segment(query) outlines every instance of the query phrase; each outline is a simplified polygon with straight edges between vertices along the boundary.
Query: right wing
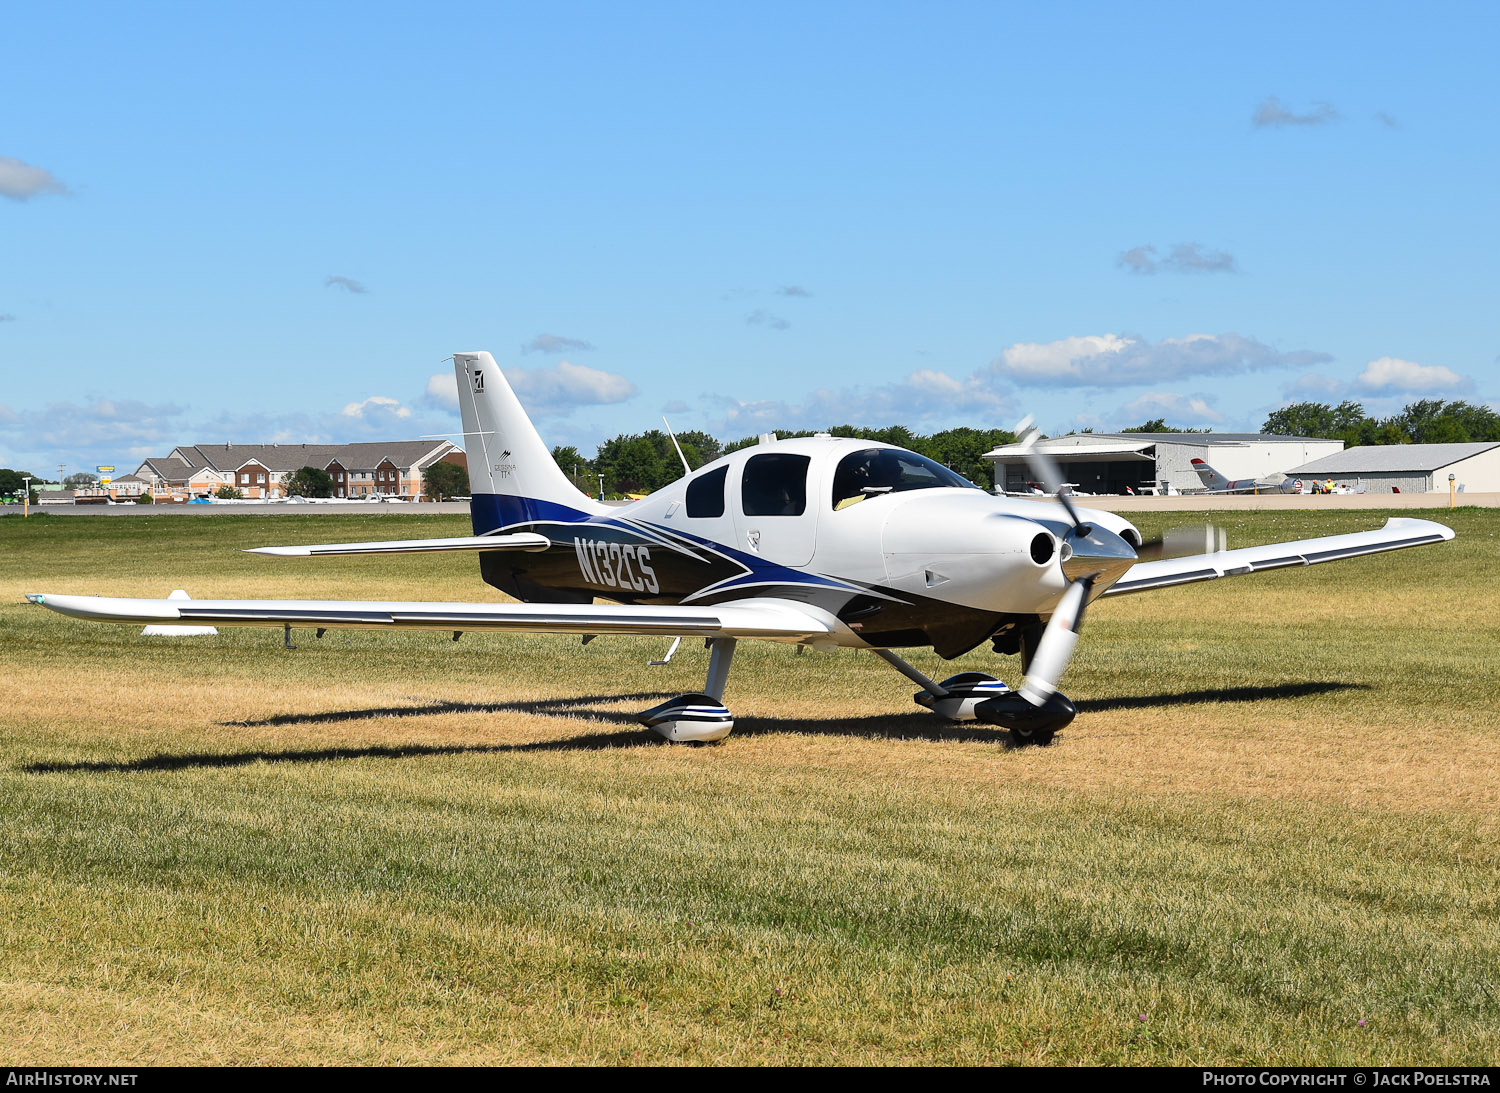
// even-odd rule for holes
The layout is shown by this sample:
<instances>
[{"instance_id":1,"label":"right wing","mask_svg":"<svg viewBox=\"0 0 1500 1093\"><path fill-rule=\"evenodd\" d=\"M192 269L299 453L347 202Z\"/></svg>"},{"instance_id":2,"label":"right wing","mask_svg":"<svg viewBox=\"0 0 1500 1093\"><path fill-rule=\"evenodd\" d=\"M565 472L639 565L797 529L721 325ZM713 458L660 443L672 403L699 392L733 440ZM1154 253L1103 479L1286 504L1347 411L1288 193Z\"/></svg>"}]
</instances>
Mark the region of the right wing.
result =
<instances>
[{"instance_id":1,"label":"right wing","mask_svg":"<svg viewBox=\"0 0 1500 1093\"><path fill-rule=\"evenodd\" d=\"M584 634L610 634L756 638L796 642L832 641L842 626L835 617L809 605L771 598L752 598L704 607L630 605L356 601L138 599L28 593L25 599L71 617L132 625L187 624L201 625L482 631Z\"/></svg>"},{"instance_id":2,"label":"right wing","mask_svg":"<svg viewBox=\"0 0 1500 1093\"><path fill-rule=\"evenodd\" d=\"M1316 564L1449 540L1454 537L1454 531L1433 521L1408 518L1390 518L1382 528L1373 531L1352 533L1138 563L1132 567L1100 598L1282 568Z\"/></svg>"}]
</instances>

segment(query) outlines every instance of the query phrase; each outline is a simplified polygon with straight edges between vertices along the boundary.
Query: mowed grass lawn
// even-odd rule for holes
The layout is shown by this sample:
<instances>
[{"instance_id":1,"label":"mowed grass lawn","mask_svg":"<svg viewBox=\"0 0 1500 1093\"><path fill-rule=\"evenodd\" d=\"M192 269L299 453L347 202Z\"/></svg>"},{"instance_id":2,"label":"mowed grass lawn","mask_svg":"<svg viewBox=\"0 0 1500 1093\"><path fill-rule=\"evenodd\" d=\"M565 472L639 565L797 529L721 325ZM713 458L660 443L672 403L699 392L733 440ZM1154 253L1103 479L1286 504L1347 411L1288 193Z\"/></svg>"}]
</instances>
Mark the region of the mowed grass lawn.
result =
<instances>
[{"instance_id":1,"label":"mowed grass lawn","mask_svg":"<svg viewBox=\"0 0 1500 1093\"><path fill-rule=\"evenodd\" d=\"M276 560L237 552L240 546L466 534L462 516L0 518L0 1054L13 1063L395 1062L1492 1063L1500 1054L1500 682L1500 513L1463 509L1429 514L1458 530L1451 544L1108 601L1093 608L1065 687L1082 711L1053 747L1015 749L990 731L947 726L911 703L911 685L869 654L816 655L767 644L742 644L727 696L739 725L720 746L673 747L640 730L629 716L664 696L701 687L707 654L688 642L669 667L647 667L666 641L398 633L296 631L293 652L277 630L229 630L214 638L143 639L136 629L80 623L20 602L23 590L152 596L497 599L467 557ZM1225 513L1232 546L1379 526L1384 513ZM929 652L912 658L935 676L971 667L1015 677L1017 660L979 652L946 666ZM1141 516L1148 533L1187 515Z\"/></svg>"}]
</instances>

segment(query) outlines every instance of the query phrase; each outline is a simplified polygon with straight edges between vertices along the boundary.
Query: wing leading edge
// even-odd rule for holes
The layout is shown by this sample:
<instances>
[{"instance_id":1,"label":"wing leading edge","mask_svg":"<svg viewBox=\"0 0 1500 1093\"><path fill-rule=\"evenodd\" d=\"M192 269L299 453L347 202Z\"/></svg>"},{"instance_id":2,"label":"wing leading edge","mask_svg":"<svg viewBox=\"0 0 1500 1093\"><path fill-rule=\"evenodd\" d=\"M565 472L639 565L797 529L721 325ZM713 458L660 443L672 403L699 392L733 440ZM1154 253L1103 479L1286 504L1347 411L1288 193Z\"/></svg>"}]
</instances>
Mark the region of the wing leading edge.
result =
<instances>
[{"instance_id":1,"label":"wing leading edge","mask_svg":"<svg viewBox=\"0 0 1500 1093\"><path fill-rule=\"evenodd\" d=\"M171 622L223 626L296 626L300 627L650 635L755 638L796 642L829 641L842 627L833 616L807 605L768 598L731 602L708 607L444 602L137 599L27 593L28 601L72 617L96 621L141 625Z\"/></svg>"},{"instance_id":2,"label":"wing leading edge","mask_svg":"<svg viewBox=\"0 0 1500 1093\"><path fill-rule=\"evenodd\" d=\"M539 551L548 549L552 542L545 536L537 533L522 532L473 537L281 546L247 548L245 552L285 557L372 555L464 551L505 550Z\"/></svg>"},{"instance_id":3,"label":"wing leading edge","mask_svg":"<svg viewBox=\"0 0 1500 1093\"><path fill-rule=\"evenodd\" d=\"M1432 521L1407 518L1389 518L1382 529L1139 563L1137 563L1100 598L1294 566L1304 566L1451 540L1455 534L1450 528Z\"/></svg>"}]
</instances>

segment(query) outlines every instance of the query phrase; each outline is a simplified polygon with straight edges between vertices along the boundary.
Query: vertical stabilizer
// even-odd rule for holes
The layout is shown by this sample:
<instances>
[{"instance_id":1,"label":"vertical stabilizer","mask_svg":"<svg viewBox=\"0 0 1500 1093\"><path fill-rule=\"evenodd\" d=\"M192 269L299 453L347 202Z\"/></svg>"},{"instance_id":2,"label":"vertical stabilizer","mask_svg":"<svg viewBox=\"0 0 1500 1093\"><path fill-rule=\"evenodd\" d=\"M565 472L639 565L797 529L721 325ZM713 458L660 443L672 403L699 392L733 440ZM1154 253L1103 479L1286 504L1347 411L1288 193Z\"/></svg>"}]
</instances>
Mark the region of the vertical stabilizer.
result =
<instances>
[{"instance_id":1,"label":"vertical stabilizer","mask_svg":"<svg viewBox=\"0 0 1500 1093\"><path fill-rule=\"evenodd\" d=\"M489 352L455 353L454 361L472 492L471 512L475 534L540 521L575 522L606 508L580 492L559 468Z\"/></svg>"},{"instance_id":2,"label":"vertical stabilizer","mask_svg":"<svg viewBox=\"0 0 1500 1093\"><path fill-rule=\"evenodd\" d=\"M1210 490L1224 490L1232 487L1233 483L1200 458L1192 458L1191 463L1193 468L1206 488Z\"/></svg>"}]
</instances>

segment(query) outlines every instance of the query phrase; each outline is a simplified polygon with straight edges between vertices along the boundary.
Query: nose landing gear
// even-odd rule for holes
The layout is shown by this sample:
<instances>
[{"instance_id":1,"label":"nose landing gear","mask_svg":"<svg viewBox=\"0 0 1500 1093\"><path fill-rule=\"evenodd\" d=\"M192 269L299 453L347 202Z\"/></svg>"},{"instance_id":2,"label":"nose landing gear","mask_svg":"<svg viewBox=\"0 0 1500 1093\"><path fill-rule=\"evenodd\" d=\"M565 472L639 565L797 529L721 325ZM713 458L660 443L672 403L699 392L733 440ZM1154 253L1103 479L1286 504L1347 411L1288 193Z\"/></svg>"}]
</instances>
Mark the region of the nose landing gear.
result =
<instances>
[{"instance_id":1,"label":"nose landing gear","mask_svg":"<svg viewBox=\"0 0 1500 1093\"><path fill-rule=\"evenodd\" d=\"M1066 696L1054 691L1037 705L996 678L979 672L959 673L938 684L889 650L875 649L875 653L923 689L912 696L918 704L951 721L960 722L975 720L1006 728L1015 746L1051 744L1055 734L1076 717L1076 707Z\"/></svg>"},{"instance_id":2,"label":"nose landing gear","mask_svg":"<svg viewBox=\"0 0 1500 1093\"><path fill-rule=\"evenodd\" d=\"M1050 744L1055 733L1071 722L1076 715L1076 707L1067 697L1058 692L1051 693L1040 706L1034 705L1019 693L1008 692L980 703L975 710L976 718L986 723L1002 726L1008 729L1013 742L1018 745L1035 744L1041 746Z\"/></svg>"}]
</instances>

